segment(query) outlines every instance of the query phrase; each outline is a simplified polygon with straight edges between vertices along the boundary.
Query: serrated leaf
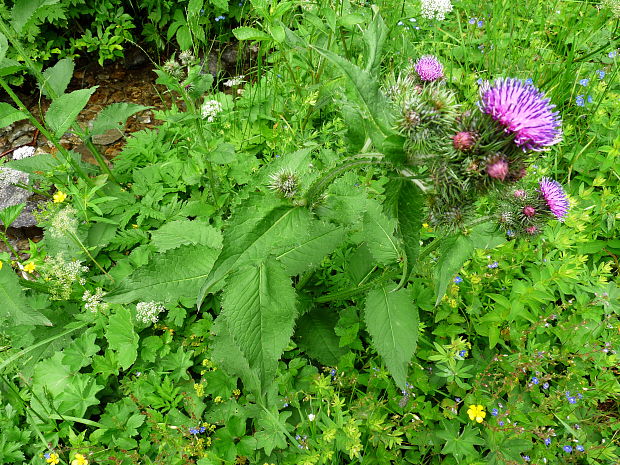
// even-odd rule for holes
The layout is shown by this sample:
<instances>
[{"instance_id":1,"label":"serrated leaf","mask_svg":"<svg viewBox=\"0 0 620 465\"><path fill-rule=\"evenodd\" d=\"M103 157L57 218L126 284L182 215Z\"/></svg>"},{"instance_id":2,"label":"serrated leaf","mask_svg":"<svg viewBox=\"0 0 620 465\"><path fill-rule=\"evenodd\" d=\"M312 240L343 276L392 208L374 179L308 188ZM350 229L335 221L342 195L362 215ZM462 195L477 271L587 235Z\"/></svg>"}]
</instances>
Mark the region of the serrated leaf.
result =
<instances>
[{"instance_id":1,"label":"serrated leaf","mask_svg":"<svg viewBox=\"0 0 620 465\"><path fill-rule=\"evenodd\" d=\"M10 227L13 222L17 219L25 207L27 203L19 203L19 204L7 206L2 210L0 212L0 223L6 228Z\"/></svg>"},{"instance_id":2,"label":"serrated leaf","mask_svg":"<svg viewBox=\"0 0 620 465\"><path fill-rule=\"evenodd\" d=\"M21 111L15 108L9 104L4 102L0 102L0 127L4 128L5 127L17 121L27 118L27 115Z\"/></svg>"},{"instance_id":3,"label":"serrated leaf","mask_svg":"<svg viewBox=\"0 0 620 465\"><path fill-rule=\"evenodd\" d=\"M271 40L271 36L264 32L254 28L250 27L240 27L233 29L233 35L240 41L249 40L253 41L258 40Z\"/></svg>"},{"instance_id":4,"label":"serrated leaf","mask_svg":"<svg viewBox=\"0 0 620 465\"><path fill-rule=\"evenodd\" d=\"M396 262L400 256L400 250L394 232L396 228L396 220L390 219L383 213L379 204L375 203L371 203L364 214L363 221L363 236L369 250L375 259L380 263L386 265Z\"/></svg>"},{"instance_id":5,"label":"serrated leaf","mask_svg":"<svg viewBox=\"0 0 620 465\"><path fill-rule=\"evenodd\" d=\"M201 285L209 274L218 254L218 250L210 247L199 245L184 245L156 255L145 265L138 268L115 289L106 296L106 300L113 303L126 303L138 300L150 301L175 302L181 297L186 298L196 295Z\"/></svg>"},{"instance_id":6,"label":"serrated leaf","mask_svg":"<svg viewBox=\"0 0 620 465\"><path fill-rule=\"evenodd\" d=\"M417 308L414 304L410 291L406 289L401 289L392 293L386 286L370 291L366 300L365 319L368 331L372 337L373 343L382 357L387 367L398 386L404 390L406 382L408 365L416 349L419 329L419 318Z\"/></svg>"},{"instance_id":7,"label":"serrated leaf","mask_svg":"<svg viewBox=\"0 0 620 465\"><path fill-rule=\"evenodd\" d=\"M90 88L77 90L67 94L64 94L53 100L45 116L45 120L47 124L57 137L61 137L65 132L75 121L78 115L86 105L91 96L96 90L98 85Z\"/></svg>"},{"instance_id":8,"label":"serrated leaf","mask_svg":"<svg viewBox=\"0 0 620 465\"><path fill-rule=\"evenodd\" d=\"M289 411L274 411L270 412L261 412L258 421L258 431L254 434L257 441L257 448L263 448L268 457L275 448L284 449L287 447L287 440L284 432L287 431L287 424L286 420L293 414Z\"/></svg>"},{"instance_id":9,"label":"serrated leaf","mask_svg":"<svg viewBox=\"0 0 620 465\"><path fill-rule=\"evenodd\" d=\"M221 232L207 223L199 220L192 221L188 220L177 220L165 224L157 230L151 233L152 244L161 252L176 248L182 245L202 245L217 249L222 248L222 237Z\"/></svg>"},{"instance_id":10,"label":"serrated leaf","mask_svg":"<svg viewBox=\"0 0 620 465\"><path fill-rule=\"evenodd\" d=\"M404 181L398 193L397 208L398 225L407 259L407 276L404 277L406 281L416 263L420 247L420 231L422 223L424 203L422 193L419 187L409 181Z\"/></svg>"},{"instance_id":11,"label":"serrated leaf","mask_svg":"<svg viewBox=\"0 0 620 465\"><path fill-rule=\"evenodd\" d=\"M16 33L20 34L23 28L33 16L36 11L43 6L56 4L60 0L17 0L14 5L11 11L11 17L12 19L11 23Z\"/></svg>"},{"instance_id":12,"label":"serrated leaf","mask_svg":"<svg viewBox=\"0 0 620 465\"><path fill-rule=\"evenodd\" d=\"M225 231L222 251L198 295L197 304L199 308L207 293L221 289L224 280L228 274L246 264L260 262L272 251L281 249L288 244L293 244L309 230L311 219L311 215L307 209L302 207L294 207L279 199L261 194L252 196L240 207L233 212L232 220L228 224Z\"/></svg>"},{"instance_id":13,"label":"serrated leaf","mask_svg":"<svg viewBox=\"0 0 620 465\"><path fill-rule=\"evenodd\" d=\"M139 337L135 332L133 324L131 320L131 314L129 310L123 307L119 307L116 312L109 319L109 323L106 328L105 333L106 338L109 344L109 348L115 351L118 355L118 362L120 367L125 371L133 364L137 357L137 350Z\"/></svg>"},{"instance_id":14,"label":"serrated leaf","mask_svg":"<svg viewBox=\"0 0 620 465\"><path fill-rule=\"evenodd\" d=\"M340 339L336 334L334 329L338 322L339 316L333 309L325 308L316 308L302 316L297 323L295 333L295 339L299 347L309 356L328 366L336 366L340 357L347 353L347 350L339 346Z\"/></svg>"},{"instance_id":15,"label":"serrated leaf","mask_svg":"<svg viewBox=\"0 0 620 465\"><path fill-rule=\"evenodd\" d=\"M8 50L8 42L6 36L2 33L0 31L0 61L1 63L4 59Z\"/></svg>"},{"instance_id":16,"label":"serrated leaf","mask_svg":"<svg viewBox=\"0 0 620 465\"><path fill-rule=\"evenodd\" d=\"M231 275L223 296L221 317L225 318L228 328L233 339L247 359L251 367L259 369L263 388L271 383L275 374L278 360L292 335L296 313L296 297L290 278L280 263L271 260L237 270L235 274Z\"/></svg>"},{"instance_id":17,"label":"serrated leaf","mask_svg":"<svg viewBox=\"0 0 620 465\"><path fill-rule=\"evenodd\" d=\"M290 275L294 276L319 265L325 256L330 253L340 245L344 239L345 233L344 228L334 226L317 222L313 222L312 227L307 236L303 238L300 242L288 246L277 252L275 258L283 264Z\"/></svg>"},{"instance_id":18,"label":"serrated leaf","mask_svg":"<svg viewBox=\"0 0 620 465\"><path fill-rule=\"evenodd\" d=\"M131 103L115 103L107 106L99 112L94 122L90 131L91 135L102 134L109 130L116 129L120 131L124 129L125 123L128 118L138 112L143 111L152 107Z\"/></svg>"},{"instance_id":19,"label":"serrated leaf","mask_svg":"<svg viewBox=\"0 0 620 465\"><path fill-rule=\"evenodd\" d=\"M70 58L65 58L60 60L52 67L46 69L43 73L44 82L39 84L42 94L50 98L54 98L63 95L73 75L74 69L74 61ZM52 92L47 92L49 87Z\"/></svg>"},{"instance_id":20,"label":"serrated leaf","mask_svg":"<svg viewBox=\"0 0 620 465\"><path fill-rule=\"evenodd\" d=\"M506 235L498 229L497 225L490 222L477 225L473 227L469 236L475 248L486 249L494 248L506 242Z\"/></svg>"},{"instance_id":21,"label":"serrated leaf","mask_svg":"<svg viewBox=\"0 0 620 465\"><path fill-rule=\"evenodd\" d=\"M52 326L50 320L40 313L30 307L17 278L9 265L5 264L0 270L0 317L8 319L12 324L19 325L23 324Z\"/></svg>"},{"instance_id":22,"label":"serrated leaf","mask_svg":"<svg viewBox=\"0 0 620 465\"><path fill-rule=\"evenodd\" d=\"M372 72L376 72L381 61L381 51L387 36L388 31L382 17L378 12L378 7L372 6L374 16L372 21L364 33L364 40L367 50L367 62L366 71Z\"/></svg>"},{"instance_id":23,"label":"serrated leaf","mask_svg":"<svg viewBox=\"0 0 620 465\"><path fill-rule=\"evenodd\" d=\"M473 243L469 237L459 234L453 236L447 237L443 242L440 248L440 255L435 270L435 287L436 301L435 305L438 305L445 294L448 286L453 278L461 268L466 260L470 257L474 249Z\"/></svg>"},{"instance_id":24,"label":"serrated leaf","mask_svg":"<svg viewBox=\"0 0 620 465\"><path fill-rule=\"evenodd\" d=\"M98 352L100 348L95 342L97 335L93 332L88 332L76 339L66 348L63 351L64 356L62 360L63 365L67 365L71 371L78 371L80 368L91 364L92 356Z\"/></svg>"}]
</instances>

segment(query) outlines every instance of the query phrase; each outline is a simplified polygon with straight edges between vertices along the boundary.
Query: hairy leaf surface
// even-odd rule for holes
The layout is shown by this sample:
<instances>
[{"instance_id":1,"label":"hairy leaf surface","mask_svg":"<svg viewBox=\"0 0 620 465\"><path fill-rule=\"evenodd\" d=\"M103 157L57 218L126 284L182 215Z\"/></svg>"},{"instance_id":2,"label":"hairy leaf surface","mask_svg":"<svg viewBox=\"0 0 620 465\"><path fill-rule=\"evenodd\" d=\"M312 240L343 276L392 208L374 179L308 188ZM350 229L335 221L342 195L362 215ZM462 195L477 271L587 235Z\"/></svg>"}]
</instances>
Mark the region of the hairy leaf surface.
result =
<instances>
[{"instance_id":1,"label":"hairy leaf surface","mask_svg":"<svg viewBox=\"0 0 620 465\"><path fill-rule=\"evenodd\" d=\"M13 324L19 325L23 324L52 326L52 323L43 315L30 307L17 278L15 274L8 265L4 265L0 271L0 317L6 318Z\"/></svg>"},{"instance_id":2,"label":"hairy leaf surface","mask_svg":"<svg viewBox=\"0 0 620 465\"><path fill-rule=\"evenodd\" d=\"M77 90L59 97L52 101L52 103L46 113L45 120L47 124L57 137L61 137L64 133L75 121L79 113L86 106L91 95L96 91L97 86L89 88Z\"/></svg>"},{"instance_id":3,"label":"hairy leaf surface","mask_svg":"<svg viewBox=\"0 0 620 465\"><path fill-rule=\"evenodd\" d=\"M368 248L375 259L380 263L385 265L396 262L400 255L400 249L394 234L396 223L395 219L390 219L383 213L379 204L371 203L364 215L363 224L363 236Z\"/></svg>"},{"instance_id":4,"label":"hairy leaf surface","mask_svg":"<svg viewBox=\"0 0 620 465\"><path fill-rule=\"evenodd\" d=\"M408 276L415 265L419 253L420 243L420 231L422 222L424 201L420 188L411 182L405 180L402 184L398 194L397 209L398 222L400 233L403 239L403 243L407 259L407 274Z\"/></svg>"},{"instance_id":5,"label":"hairy leaf surface","mask_svg":"<svg viewBox=\"0 0 620 465\"><path fill-rule=\"evenodd\" d=\"M131 317L130 311L124 307L120 307L114 315L110 316L108 325L105 332L106 338L111 349L116 351L118 355L119 366L126 371L137 358L137 350L139 337L135 332Z\"/></svg>"}]
</instances>

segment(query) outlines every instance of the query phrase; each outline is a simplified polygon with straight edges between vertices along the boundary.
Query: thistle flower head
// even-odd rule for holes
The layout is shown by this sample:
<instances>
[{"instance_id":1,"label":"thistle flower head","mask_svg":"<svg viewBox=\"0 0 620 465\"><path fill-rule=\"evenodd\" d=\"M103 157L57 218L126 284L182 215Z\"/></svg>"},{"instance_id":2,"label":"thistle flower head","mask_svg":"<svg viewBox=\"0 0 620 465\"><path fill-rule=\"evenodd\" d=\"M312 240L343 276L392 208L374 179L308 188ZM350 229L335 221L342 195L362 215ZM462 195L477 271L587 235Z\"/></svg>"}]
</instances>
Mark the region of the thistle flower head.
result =
<instances>
[{"instance_id":1,"label":"thistle flower head","mask_svg":"<svg viewBox=\"0 0 620 465\"><path fill-rule=\"evenodd\" d=\"M414 68L416 72L422 81L430 82L438 80L443 77L443 66L435 56L431 55L422 56L415 64Z\"/></svg>"},{"instance_id":2,"label":"thistle flower head","mask_svg":"<svg viewBox=\"0 0 620 465\"><path fill-rule=\"evenodd\" d=\"M527 217L532 217L536 214L536 210L533 206L529 205L526 205L522 210L523 214Z\"/></svg>"},{"instance_id":3,"label":"thistle flower head","mask_svg":"<svg viewBox=\"0 0 620 465\"><path fill-rule=\"evenodd\" d=\"M182 51L179 55L179 60L181 61L182 65L187 66L191 64L195 61L195 58L192 52L188 50L184 50L186 51Z\"/></svg>"},{"instance_id":4,"label":"thistle flower head","mask_svg":"<svg viewBox=\"0 0 620 465\"><path fill-rule=\"evenodd\" d=\"M525 151L529 150L540 151L547 147L558 143L561 139L561 121L557 112L551 111L554 107L541 91L532 85L527 84L519 79L509 78L499 78L492 83L484 82L480 89L481 102L479 104L481 110L502 126L507 133L513 134L515 143Z\"/></svg>"},{"instance_id":5,"label":"thistle flower head","mask_svg":"<svg viewBox=\"0 0 620 465\"><path fill-rule=\"evenodd\" d=\"M503 181L509 173L509 165L505 158L500 156L496 156L491 158L486 166L486 171L488 175L492 178L497 179Z\"/></svg>"},{"instance_id":6,"label":"thistle flower head","mask_svg":"<svg viewBox=\"0 0 620 465\"><path fill-rule=\"evenodd\" d=\"M567 195L561 185L556 181L546 177L543 177L539 182L539 191L547 206L551 212L558 220L562 221L567 214L570 206Z\"/></svg>"},{"instance_id":7,"label":"thistle flower head","mask_svg":"<svg viewBox=\"0 0 620 465\"><path fill-rule=\"evenodd\" d=\"M537 227L532 225L533 226L529 226L525 228L526 232L531 235L534 235L538 233L538 229Z\"/></svg>"},{"instance_id":8,"label":"thistle flower head","mask_svg":"<svg viewBox=\"0 0 620 465\"><path fill-rule=\"evenodd\" d=\"M183 71L180 64L175 60L173 59L169 59L171 60L166 61L163 66L163 70L167 73L178 79L182 78L183 74Z\"/></svg>"},{"instance_id":9,"label":"thistle flower head","mask_svg":"<svg viewBox=\"0 0 620 465\"><path fill-rule=\"evenodd\" d=\"M281 169L270 176L271 182L269 188L286 198L293 198L297 193L299 186L299 179L293 172L287 169Z\"/></svg>"}]
</instances>

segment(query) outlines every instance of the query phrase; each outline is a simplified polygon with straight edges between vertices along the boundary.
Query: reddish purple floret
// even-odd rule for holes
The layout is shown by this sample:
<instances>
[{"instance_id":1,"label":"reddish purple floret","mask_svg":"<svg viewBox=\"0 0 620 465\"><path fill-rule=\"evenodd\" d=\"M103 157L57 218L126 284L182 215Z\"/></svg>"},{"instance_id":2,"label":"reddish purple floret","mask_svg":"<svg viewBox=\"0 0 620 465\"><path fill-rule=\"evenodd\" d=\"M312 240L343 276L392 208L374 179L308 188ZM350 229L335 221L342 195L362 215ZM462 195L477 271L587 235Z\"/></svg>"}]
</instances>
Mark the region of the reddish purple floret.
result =
<instances>
[{"instance_id":1,"label":"reddish purple floret","mask_svg":"<svg viewBox=\"0 0 620 465\"><path fill-rule=\"evenodd\" d=\"M529 205L528 205L524 207L522 211L525 216L530 217L534 216L536 213L536 212L535 208Z\"/></svg>"},{"instance_id":2,"label":"reddish purple floret","mask_svg":"<svg viewBox=\"0 0 620 465\"><path fill-rule=\"evenodd\" d=\"M415 64L414 68L417 73L422 81L430 82L435 81L443 77L443 66L435 56L431 55L422 56Z\"/></svg>"},{"instance_id":3,"label":"reddish purple floret","mask_svg":"<svg viewBox=\"0 0 620 465\"><path fill-rule=\"evenodd\" d=\"M486 169L487 174L491 177L495 179L504 180L509 172L509 166L506 160L500 158L491 161L487 164Z\"/></svg>"},{"instance_id":4,"label":"reddish purple floret","mask_svg":"<svg viewBox=\"0 0 620 465\"><path fill-rule=\"evenodd\" d=\"M496 121L504 127L506 132L514 134L516 144L524 150L540 151L559 142L562 134L559 113L552 111L554 107L541 91L532 85L527 84L518 79L510 78L499 78L492 83L486 82L481 86L480 92L481 98L480 107L483 112L488 114Z\"/></svg>"},{"instance_id":5,"label":"reddish purple floret","mask_svg":"<svg viewBox=\"0 0 620 465\"><path fill-rule=\"evenodd\" d=\"M570 207L567 195L561 185L556 181L546 177L543 177L539 182L539 190L548 207L551 212L558 220L562 221L567 214Z\"/></svg>"},{"instance_id":6,"label":"reddish purple floret","mask_svg":"<svg viewBox=\"0 0 620 465\"><path fill-rule=\"evenodd\" d=\"M476 142L475 136L470 132L465 131L461 131L454 135L453 140L453 145L457 150L465 152L471 150L474 146Z\"/></svg>"}]
</instances>

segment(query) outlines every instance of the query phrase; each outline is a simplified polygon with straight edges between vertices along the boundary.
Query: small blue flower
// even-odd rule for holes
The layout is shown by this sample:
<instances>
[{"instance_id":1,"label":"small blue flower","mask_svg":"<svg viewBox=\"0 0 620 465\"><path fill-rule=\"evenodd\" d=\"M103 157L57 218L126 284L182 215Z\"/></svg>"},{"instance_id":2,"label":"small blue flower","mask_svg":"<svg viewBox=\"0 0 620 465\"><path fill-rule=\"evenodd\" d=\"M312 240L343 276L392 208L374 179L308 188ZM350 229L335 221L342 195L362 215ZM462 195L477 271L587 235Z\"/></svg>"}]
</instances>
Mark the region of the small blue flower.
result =
<instances>
[{"instance_id":1,"label":"small blue flower","mask_svg":"<svg viewBox=\"0 0 620 465\"><path fill-rule=\"evenodd\" d=\"M467 350L461 350L458 355L461 357L466 357L467 355Z\"/></svg>"},{"instance_id":2,"label":"small blue flower","mask_svg":"<svg viewBox=\"0 0 620 465\"><path fill-rule=\"evenodd\" d=\"M578 95L576 98L576 105L581 107L585 106L584 96L582 95Z\"/></svg>"},{"instance_id":3,"label":"small blue flower","mask_svg":"<svg viewBox=\"0 0 620 465\"><path fill-rule=\"evenodd\" d=\"M570 404L574 404L577 403L577 398L573 396L569 396L571 397L568 397L568 401Z\"/></svg>"},{"instance_id":4,"label":"small blue flower","mask_svg":"<svg viewBox=\"0 0 620 465\"><path fill-rule=\"evenodd\" d=\"M337 372L338 371L334 368L333 367L330 371L330 375L333 377L335 377Z\"/></svg>"},{"instance_id":5,"label":"small blue flower","mask_svg":"<svg viewBox=\"0 0 620 465\"><path fill-rule=\"evenodd\" d=\"M283 408L289 407L289 404L285 402L283 405Z\"/></svg>"},{"instance_id":6,"label":"small blue flower","mask_svg":"<svg viewBox=\"0 0 620 465\"><path fill-rule=\"evenodd\" d=\"M522 456L524 461L527 462L529 462L531 460L529 456L528 455L524 455Z\"/></svg>"},{"instance_id":7,"label":"small blue flower","mask_svg":"<svg viewBox=\"0 0 620 465\"><path fill-rule=\"evenodd\" d=\"M568 453L571 453L573 449L572 446L568 445L564 446L563 445L563 450Z\"/></svg>"},{"instance_id":8,"label":"small blue flower","mask_svg":"<svg viewBox=\"0 0 620 465\"><path fill-rule=\"evenodd\" d=\"M484 21L483 20L479 20L477 23L477 26L480 27L478 28L483 27L484 23Z\"/></svg>"},{"instance_id":9,"label":"small blue flower","mask_svg":"<svg viewBox=\"0 0 620 465\"><path fill-rule=\"evenodd\" d=\"M525 80L525 84L529 85L533 85L533 80L532 78L528 78Z\"/></svg>"},{"instance_id":10,"label":"small blue flower","mask_svg":"<svg viewBox=\"0 0 620 465\"><path fill-rule=\"evenodd\" d=\"M547 447L548 446L550 445L552 441L551 438L547 437L549 438L545 438L544 443Z\"/></svg>"},{"instance_id":11,"label":"small blue flower","mask_svg":"<svg viewBox=\"0 0 620 465\"><path fill-rule=\"evenodd\" d=\"M202 433L206 432L206 427L202 426L199 428L199 432Z\"/></svg>"},{"instance_id":12,"label":"small blue flower","mask_svg":"<svg viewBox=\"0 0 620 465\"><path fill-rule=\"evenodd\" d=\"M499 412L497 408L493 408L490 413L491 413L492 416L497 416Z\"/></svg>"},{"instance_id":13,"label":"small blue flower","mask_svg":"<svg viewBox=\"0 0 620 465\"><path fill-rule=\"evenodd\" d=\"M404 22L402 21L400 21L396 24L399 26L403 26L404 24Z\"/></svg>"},{"instance_id":14,"label":"small blue flower","mask_svg":"<svg viewBox=\"0 0 620 465\"><path fill-rule=\"evenodd\" d=\"M456 397L455 400L457 403L461 402L462 399L460 397Z\"/></svg>"},{"instance_id":15,"label":"small blue flower","mask_svg":"<svg viewBox=\"0 0 620 465\"><path fill-rule=\"evenodd\" d=\"M589 84L589 79L585 78L583 80L582 78L579 82L580 85L585 87L586 86Z\"/></svg>"},{"instance_id":16,"label":"small blue flower","mask_svg":"<svg viewBox=\"0 0 620 465\"><path fill-rule=\"evenodd\" d=\"M49 453L45 453L44 456L47 460L48 459L50 458L50 453L48 452Z\"/></svg>"},{"instance_id":17,"label":"small blue flower","mask_svg":"<svg viewBox=\"0 0 620 465\"><path fill-rule=\"evenodd\" d=\"M583 446L581 445L577 445L576 448L577 451L582 452L585 450Z\"/></svg>"},{"instance_id":18,"label":"small blue flower","mask_svg":"<svg viewBox=\"0 0 620 465\"><path fill-rule=\"evenodd\" d=\"M600 80L604 79L604 78L606 74L604 70L597 70L598 77Z\"/></svg>"},{"instance_id":19,"label":"small blue flower","mask_svg":"<svg viewBox=\"0 0 620 465\"><path fill-rule=\"evenodd\" d=\"M590 95L588 95L587 100L588 103L592 103L593 99L594 98Z\"/></svg>"},{"instance_id":20,"label":"small blue flower","mask_svg":"<svg viewBox=\"0 0 620 465\"><path fill-rule=\"evenodd\" d=\"M499 426L504 426L504 424L505 424L503 420L500 420L498 423Z\"/></svg>"},{"instance_id":21,"label":"small blue flower","mask_svg":"<svg viewBox=\"0 0 620 465\"><path fill-rule=\"evenodd\" d=\"M472 25L476 23L477 19L478 18L470 18L468 22L468 23Z\"/></svg>"},{"instance_id":22,"label":"small blue flower","mask_svg":"<svg viewBox=\"0 0 620 465\"><path fill-rule=\"evenodd\" d=\"M199 434L199 429L197 428L189 428L189 433L195 435Z\"/></svg>"},{"instance_id":23,"label":"small blue flower","mask_svg":"<svg viewBox=\"0 0 620 465\"><path fill-rule=\"evenodd\" d=\"M463 280L460 276L458 276L458 275L454 277L453 282L457 284L459 284L464 281Z\"/></svg>"},{"instance_id":24,"label":"small blue flower","mask_svg":"<svg viewBox=\"0 0 620 465\"><path fill-rule=\"evenodd\" d=\"M487 265L488 268L490 269L494 269L498 267L499 265L497 261L495 261L492 263Z\"/></svg>"},{"instance_id":25,"label":"small blue flower","mask_svg":"<svg viewBox=\"0 0 620 465\"><path fill-rule=\"evenodd\" d=\"M484 79L480 78L476 81L478 85L482 85L484 81L482 80Z\"/></svg>"},{"instance_id":26,"label":"small blue flower","mask_svg":"<svg viewBox=\"0 0 620 465\"><path fill-rule=\"evenodd\" d=\"M538 386L539 382L538 378L534 376L534 377L531 378L531 383Z\"/></svg>"},{"instance_id":27,"label":"small blue flower","mask_svg":"<svg viewBox=\"0 0 620 465\"><path fill-rule=\"evenodd\" d=\"M613 51L608 53L608 57L611 58L615 58L617 55L617 51L615 50Z\"/></svg>"},{"instance_id":28,"label":"small blue flower","mask_svg":"<svg viewBox=\"0 0 620 465\"><path fill-rule=\"evenodd\" d=\"M511 230L507 230L506 233L508 237L514 237L515 235L515 233Z\"/></svg>"},{"instance_id":29,"label":"small blue flower","mask_svg":"<svg viewBox=\"0 0 620 465\"><path fill-rule=\"evenodd\" d=\"M542 387L544 388L542 389L548 389L550 385L549 384L548 382L545 382Z\"/></svg>"},{"instance_id":30,"label":"small blue flower","mask_svg":"<svg viewBox=\"0 0 620 465\"><path fill-rule=\"evenodd\" d=\"M578 393L577 396L579 399L583 399L583 395L580 393Z\"/></svg>"}]
</instances>

